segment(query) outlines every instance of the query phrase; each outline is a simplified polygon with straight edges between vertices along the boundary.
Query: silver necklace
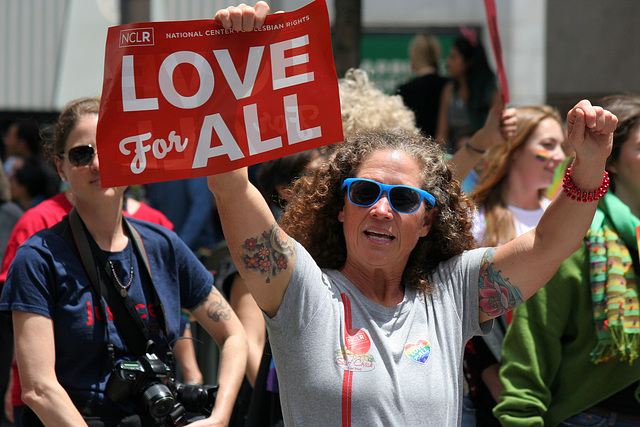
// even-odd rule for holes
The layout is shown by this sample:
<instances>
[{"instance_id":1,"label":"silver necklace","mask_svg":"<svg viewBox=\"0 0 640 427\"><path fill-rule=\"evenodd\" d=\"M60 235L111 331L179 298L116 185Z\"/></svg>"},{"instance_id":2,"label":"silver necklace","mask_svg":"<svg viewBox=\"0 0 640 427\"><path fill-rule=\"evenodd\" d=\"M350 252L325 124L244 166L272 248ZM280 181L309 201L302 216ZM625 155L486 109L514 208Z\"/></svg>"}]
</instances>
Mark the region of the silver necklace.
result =
<instances>
[{"instance_id":1,"label":"silver necklace","mask_svg":"<svg viewBox=\"0 0 640 427\"><path fill-rule=\"evenodd\" d=\"M121 289L126 291L131 285L133 280L134 274L134 269L132 259L132 248L130 251L130 275L128 283L125 285L122 284L118 278L118 277L115 271L114 266L111 260L108 260L113 276L116 282L120 287Z\"/></svg>"}]
</instances>

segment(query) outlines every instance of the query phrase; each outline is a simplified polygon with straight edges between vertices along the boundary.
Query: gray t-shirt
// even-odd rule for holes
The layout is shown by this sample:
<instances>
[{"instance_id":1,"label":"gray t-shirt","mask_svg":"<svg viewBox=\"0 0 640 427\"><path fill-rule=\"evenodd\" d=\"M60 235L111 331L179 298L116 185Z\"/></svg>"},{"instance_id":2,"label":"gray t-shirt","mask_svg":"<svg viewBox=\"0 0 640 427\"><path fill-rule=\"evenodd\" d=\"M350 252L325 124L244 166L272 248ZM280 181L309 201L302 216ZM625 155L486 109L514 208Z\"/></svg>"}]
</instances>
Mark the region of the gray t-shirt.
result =
<instances>
[{"instance_id":1,"label":"gray t-shirt","mask_svg":"<svg viewBox=\"0 0 640 427\"><path fill-rule=\"evenodd\" d=\"M342 425L365 426L455 426L459 424L462 405L462 365L464 346L470 337L490 331L492 321L480 326L478 320L478 278L481 261L486 248L469 251L441 264L433 275L434 292L430 295L411 289L406 289L403 301L395 307L389 308L376 304L367 298L337 270L321 270L302 246L296 243L297 257L291 280L277 314L272 320L265 316L280 386L280 396L286 426L337 426Z\"/></svg>"}]
</instances>

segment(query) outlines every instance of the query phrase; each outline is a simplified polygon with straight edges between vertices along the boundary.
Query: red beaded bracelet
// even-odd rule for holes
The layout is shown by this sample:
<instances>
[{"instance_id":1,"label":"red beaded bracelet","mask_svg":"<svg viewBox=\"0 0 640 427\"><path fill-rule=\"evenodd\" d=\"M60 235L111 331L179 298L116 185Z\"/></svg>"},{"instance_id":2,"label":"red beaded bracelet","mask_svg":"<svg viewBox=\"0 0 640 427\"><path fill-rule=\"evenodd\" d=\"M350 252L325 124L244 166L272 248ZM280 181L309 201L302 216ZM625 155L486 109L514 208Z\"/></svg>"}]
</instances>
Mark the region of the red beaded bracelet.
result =
<instances>
[{"instance_id":1,"label":"red beaded bracelet","mask_svg":"<svg viewBox=\"0 0 640 427\"><path fill-rule=\"evenodd\" d=\"M586 202L596 201L602 198L607 193L610 183L610 179L607 171L604 172L603 183L597 190L589 192L583 191L577 188L571 180L571 171L572 167L570 165L564 177L562 187L567 196L574 200Z\"/></svg>"}]
</instances>

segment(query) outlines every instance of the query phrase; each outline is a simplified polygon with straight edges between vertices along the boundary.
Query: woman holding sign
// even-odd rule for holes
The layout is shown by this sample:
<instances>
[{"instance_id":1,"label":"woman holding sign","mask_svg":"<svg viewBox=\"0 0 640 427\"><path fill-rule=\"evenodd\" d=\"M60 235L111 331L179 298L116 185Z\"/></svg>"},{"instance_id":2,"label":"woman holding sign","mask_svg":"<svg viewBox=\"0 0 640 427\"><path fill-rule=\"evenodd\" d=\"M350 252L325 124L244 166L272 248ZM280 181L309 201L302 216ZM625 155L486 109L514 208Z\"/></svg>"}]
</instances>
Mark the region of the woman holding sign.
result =
<instances>
[{"instance_id":1,"label":"woman holding sign","mask_svg":"<svg viewBox=\"0 0 640 427\"><path fill-rule=\"evenodd\" d=\"M215 195L230 252L250 292L264 313L279 380L285 425L459 425L462 399L462 357L465 344L471 336L489 332L492 318L507 312L535 293L579 244L593 217L597 203L575 201L576 195L598 199L606 190L605 161L611 150L611 136L618 120L608 112L583 100L568 113L569 139L576 152L576 160L565 184L574 197L561 197L552 202L536 229L500 247L474 250L468 199L461 192L436 142L400 131L374 130L357 134L338 149L334 160L296 182L279 227L259 191L249 183L246 168L209 177L209 187ZM226 28L250 30L262 25L269 7L261 1L254 7L230 7L215 15Z\"/></svg>"},{"instance_id":2,"label":"woman holding sign","mask_svg":"<svg viewBox=\"0 0 640 427\"><path fill-rule=\"evenodd\" d=\"M213 278L176 234L161 226L143 221L123 218L123 198L125 187L102 188L96 142L99 100L92 98L74 101L60 114L49 149L61 178L69 183L75 207L59 224L37 233L20 246L12 263L0 300L0 309L13 312L17 360L21 378L23 399L30 409L23 416L23 425L78 426L153 426L173 422L177 425L187 425L184 409L198 413L210 413L210 417L193 425L221 426L228 424L233 404L243 376L247 357L246 337L239 320L213 285ZM221 350L219 388L216 397L206 389L170 382L173 361L170 351L179 335L180 307L188 309L217 342Z\"/></svg>"}]
</instances>

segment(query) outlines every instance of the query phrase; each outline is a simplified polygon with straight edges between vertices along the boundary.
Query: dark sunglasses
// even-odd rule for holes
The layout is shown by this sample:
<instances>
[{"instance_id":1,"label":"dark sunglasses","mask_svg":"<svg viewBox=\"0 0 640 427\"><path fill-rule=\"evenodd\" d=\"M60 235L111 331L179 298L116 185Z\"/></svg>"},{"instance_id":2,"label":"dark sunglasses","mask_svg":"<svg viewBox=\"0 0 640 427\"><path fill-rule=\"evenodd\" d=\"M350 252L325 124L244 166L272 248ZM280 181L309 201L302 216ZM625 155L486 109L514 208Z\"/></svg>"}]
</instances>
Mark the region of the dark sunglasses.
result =
<instances>
[{"instance_id":1,"label":"dark sunglasses","mask_svg":"<svg viewBox=\"0 0 640 427\"><path fill-rule=\"evenodd\" d=\"M344 180L342 187L343 191L347 187L347 193L349 201L356 206L365 207L369 207L376 203L380 198L383 192L386 192L390 205L396 212L409 214L414 213L419 209L421 203L425 199L429 202L431 206L435 206L435 197L426 191L409 186L399 185L385 185L372 180L357 178L349 178Z\"/></svg>"},{"instance_id":2,"label":"dark sunglasses","mask_svg":"<svg viewBox=\"0 0 640 427\"><path fill-rule=\"evenodd\" d=\"M72 148L66 153L60 153L59 156L61 158L67 158L72 166L77 167L84 167L88 165L93 161L96 151L93 145L89 144L90 145L77 146Z\"/></svg>"}]
</instances>

